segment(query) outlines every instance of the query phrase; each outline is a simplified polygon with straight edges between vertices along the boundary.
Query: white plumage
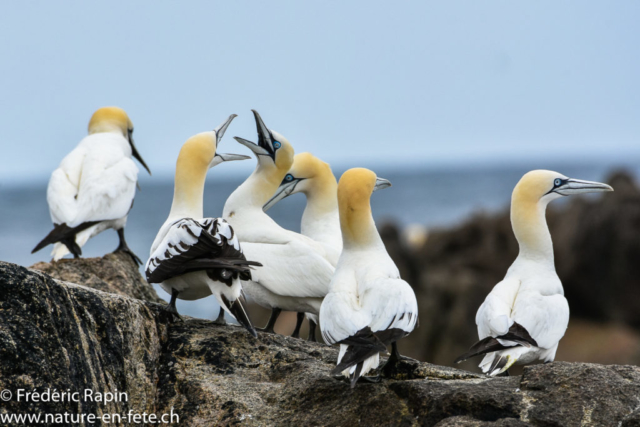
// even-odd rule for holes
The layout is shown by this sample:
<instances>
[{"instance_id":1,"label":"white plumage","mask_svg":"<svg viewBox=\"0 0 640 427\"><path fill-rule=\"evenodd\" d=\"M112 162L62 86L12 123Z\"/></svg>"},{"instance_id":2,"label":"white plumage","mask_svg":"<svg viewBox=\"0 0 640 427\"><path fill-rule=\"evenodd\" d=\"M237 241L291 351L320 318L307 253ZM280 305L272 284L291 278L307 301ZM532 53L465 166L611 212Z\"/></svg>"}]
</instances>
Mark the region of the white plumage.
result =
<instances>
[{"instance_id":1,"label":"white plumage","mask_svg":"<svg viewBox=\"0 0 640 427\"><path fill-rule=\"evenodd\" d=\"M351 378L352 388L360 376L378 367L380 351L386 351L386 345L393 344L393 352L389 362L389 370L399 358L396 341L409 334L415 327L418 317L418 308L414 292L408 284L400 278L399 271L387 252L375 226L371 213L369 199L373 190L391 185L387 181L377 178L373 172L365 169L351 169L342 176L338 189L341 227L344 245L335 273L330 285L330 291L323 301L320 312L320 323L324 339L328 344L341 344L337 367L332 373L340 373Z\"/></svg>"},{"instance_id":2,"label":"white plumage","mask_svg":"<svg viewBox=\"0 0 640 427\"><path fill-rule=\"evenodd\" d=\"M236 230L246 256L250 259L260 262L263 266L252 275L252 280L242 284L246 295L263 307L272 309L272 316L264 331L273 332L273 326L281 310L318 314L323 297L326 295L334 269L323 246L307 237L282 228L261 209L277 188L291 166L293 159L293 149L287 140L276 132L267 129L258 113L254 111L259 139L258 144L239 138L235 138L255 153L259 163L254 172L230 195L225 204L223 216Z\"/></svg>"},{"instance_id":3,"label":"white plumage","mask_svg":"<svg viewBox=\"0 0 640 427\"><path fill-rule=\"evenodd\" d=\"M52 254L54 260L58 260L70 252L77 256L81 253L81 248L92 237L109 228L118 230L120 241L119 249L127 252L137 261L137 257L129 250L124 239L123 229L134 200L139 170L132 160L132 156L137 158L146 167L136 150L132 138L133 126L125 112L117 107L104 107L95 112L89 124L89 133L62 161L60 165L52 174L47 191L47 199L55 228L34 250L34 252L49 244L54 243Z\"/></svg>"},{"instance_id":4,"label":"white plumage","mask_svg":"<svg viewBox=\"0 0 640 427\"><path fill-rule=\"evenodd\" d=\"M551 201L562 196L591 192L612 191L611 187L605 184L570 179L556 172L540 170L525 174L513 191L511 209L512 226L520 247L519 255L507 272L505 278L493 288L477 312L476 319L480 341L472 346L470 350L455 361L460 362L474 356L485 354L480 366L483 372L493 376L504 372L515 364L526 364L538 361L549 362L554 360L560 339L564 336L569 320L569 308L561 282L556 273L551 238L545 219L546 206Z\"/></svg>"},{"instance_id":5,"label":"white plumage","mask_svg":"<svg viewBox=\"0 0 640 427\"><path fill-rule=\"evenodd\" d=\"M279 201L296 193L303 193L306 197L307 202L301 220L301 234L308 237L322 245L326 254L325 257L335 269L342 249L342 239L340 227L337 197L337 182L329 165L308 152L295 155L293 164L275 193L263 208L265 212ZM305 313L309 321L309 340L315 341L315 331L318 320L317 314ZM298 338L303 319L303 314L299 312L296 327L292 335Z\"/></svg>"},{"instance_id":6,"label":"white plumage","mask_svg":"<svg viewBox=\"0 0 640 427\"><path fill-rule=\"evenodd\" d=\"M125 226L128 213L135 197L138 169L131 157L131 149L128 142L122 135L115 133L100 133L86 136L75 149L64 158L59 167L52 174L47 191L47 197L52 221L56 224L66 224L72 228L86 222L101 221L76 235L76 242L81 247L92 237L109 228L121 228ZM53 260L58 260L70 252L64 244L56 243L52 252Z\"/></svg>"},{"instance_id":7,"label":"white plumage","mask_svg":"<svg viewBox=\"0 0 640 427\"><path fill-rule=\"evenodd\" d=\"M252 264L246 261L234 232L227 222L219 218L206 218L200 219L182 218L177 220L169 219L161 228L151 248L151 255L145 267L147 280L151 283L158 283L168 294L175 294L182 300L197 300L213 294L222 309L241 322L247 318L243 309L239 317L235 305L242 306L236 301L240 297L242 289L240 277L251 278L248 266Z\"/></svg>"},{"instance_id":8,"label":"white plumage","mask_svg":"<svg viewBox=\"0 0 640 427\"><path fill-rule=\"evenodd\" d=\"M152 245L149 259L146 264L146 278L151 283L157 283L172 296L166 311L179 318L175 305L176 299L195 300L214 294L221 308L221 321L225 311L237 320L255 336L255 331L239 299L242 291L241 279L247 280L251 278L250 265L261 265L246 259L233 229L225 220L218 218L203 218L203 199L205 179L208 169L224 161L244 159L248 156L222 155L216 153L217 144L235 115L233 115L214 131L201 133L190 138L183 146L177 160L173 203L167 220L160 229Z\"/></svg>"}]
</instances>

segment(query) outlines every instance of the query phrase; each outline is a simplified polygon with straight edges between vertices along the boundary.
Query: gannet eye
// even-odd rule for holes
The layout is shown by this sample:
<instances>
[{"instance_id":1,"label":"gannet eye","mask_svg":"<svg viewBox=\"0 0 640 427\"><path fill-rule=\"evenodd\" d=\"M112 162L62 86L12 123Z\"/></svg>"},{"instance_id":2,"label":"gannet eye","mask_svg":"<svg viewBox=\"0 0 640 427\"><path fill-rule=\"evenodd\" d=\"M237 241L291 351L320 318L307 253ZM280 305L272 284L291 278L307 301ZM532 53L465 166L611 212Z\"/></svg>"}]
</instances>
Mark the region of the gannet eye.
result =
<instances>
[{"instance_id":1,"label":"gannet eye","mask_svg":"<svg viewBox=\"0 0 640 427\"><path fill-rule=\"evenodd\" d=\"M273 144L273 145L275 149L279 149L281 147L281 143L277 141L276 140Z\"/></svg>"},{"instance_id":2,"label":"gannet eye","mask_svg":"<svg viewBox=\"0 0 640 427\"><path fill-rule=\"evenodd\" d=\"M558 178L556 180L555 178L554 184L557 188L558 187L562 184L562 180Z\"/></svg>"},{"instance_id":3,"label":"gannet eye","mask_svg":"<svg viewBox=\"0 0 640 427\"><path fill-rule=\"evenodd\" d=\"M291 174L287 174L285 177L285 180L289 182L293 180L293 176Z\"/></svg>"}]
</instances>

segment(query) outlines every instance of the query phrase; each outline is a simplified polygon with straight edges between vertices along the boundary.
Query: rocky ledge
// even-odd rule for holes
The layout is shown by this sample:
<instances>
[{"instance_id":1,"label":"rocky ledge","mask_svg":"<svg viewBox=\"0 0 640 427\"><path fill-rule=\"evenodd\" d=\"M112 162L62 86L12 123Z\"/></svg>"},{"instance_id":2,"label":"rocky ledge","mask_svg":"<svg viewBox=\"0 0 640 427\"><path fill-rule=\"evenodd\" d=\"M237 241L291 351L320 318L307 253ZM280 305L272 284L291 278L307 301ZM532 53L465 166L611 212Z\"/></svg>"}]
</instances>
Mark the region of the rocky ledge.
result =
<instances>
[{"instance_id":1,"label":"rocky ledge","mask_svg":"<svg viewBox=\"0 0 640 427\"><path fill-rule=\"evenodd\" d=\"M112 286L118 277L132 277L138 274L135 266L116 254L103 258L36 266L60 278L0 261L0 418L9 414L122 414L178 414L180 426L248 425L375 426L517 426L640 425L640 369L634 366L557 363L527 367L522 376L488 378L460 370L405 359L393 377L377 383L361 383L352 391L346 383L327 376L337 357L335 348L278 335L261 334L256 341L241 327L217 325L208 321L192 319L170 325L152 290L139 276L131 287ZM28 399L18 392L79 392L78 399ZM140 425L144 422L116 422L109 425ZM63 277L87 281L77 284L62 281ZM121 295L123 289L147 300ZM97 283L107 292L83 286ZM88 268L86 275L68 273ZM81 425L107 425L100 421ZM84 390L94 393L88 399Z\"/></svg>"}]
</instances>

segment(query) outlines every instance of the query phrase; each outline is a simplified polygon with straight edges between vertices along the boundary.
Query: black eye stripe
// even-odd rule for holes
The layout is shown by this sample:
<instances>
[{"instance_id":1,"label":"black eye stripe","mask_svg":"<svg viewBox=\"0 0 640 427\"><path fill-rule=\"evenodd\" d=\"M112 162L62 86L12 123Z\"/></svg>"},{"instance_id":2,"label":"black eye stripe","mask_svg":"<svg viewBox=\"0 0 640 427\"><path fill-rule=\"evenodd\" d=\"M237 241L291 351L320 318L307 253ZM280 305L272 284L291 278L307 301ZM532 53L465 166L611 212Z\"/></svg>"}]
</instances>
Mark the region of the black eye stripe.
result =
<instances>
[{"instance_id":1,"label":"black eye stripe","mask_svg":"<svg viewBox=\"0 0 640 427\"><path fill-rule=\"evenodd\" d=\"M557 188L565 184L568 180L569 179L562 179L558 178L554 180L554 188Z\"/></svg>"}]
</instances>

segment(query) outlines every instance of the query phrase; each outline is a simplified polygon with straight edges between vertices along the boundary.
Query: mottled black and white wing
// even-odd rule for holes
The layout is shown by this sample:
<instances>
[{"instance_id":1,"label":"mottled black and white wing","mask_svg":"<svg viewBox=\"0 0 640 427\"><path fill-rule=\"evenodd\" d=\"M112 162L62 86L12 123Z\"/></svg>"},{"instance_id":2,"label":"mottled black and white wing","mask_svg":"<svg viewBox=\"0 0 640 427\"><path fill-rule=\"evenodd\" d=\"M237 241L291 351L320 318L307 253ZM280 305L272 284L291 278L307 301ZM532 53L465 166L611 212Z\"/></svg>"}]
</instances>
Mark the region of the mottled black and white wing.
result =
<instances>
[{"instance_id":1,"label":"mottled black and white wing","mask_svg":"<svg viewBox=\"0 0 640 427\"><path fill-rule=\"evenodd\" d=\"M146 265L146 278L149 283L160 283L175 276L196 271L206 271L208 276L212 279L230 284L232 280L239 277L243 280L251 280L250 266L260 266L260 263L246 260L233 229L225 220L218 218L207 218L199 222L190 218L184 218L172 223L161 243L151 255Z\"/></svg>"}]
</instances>

